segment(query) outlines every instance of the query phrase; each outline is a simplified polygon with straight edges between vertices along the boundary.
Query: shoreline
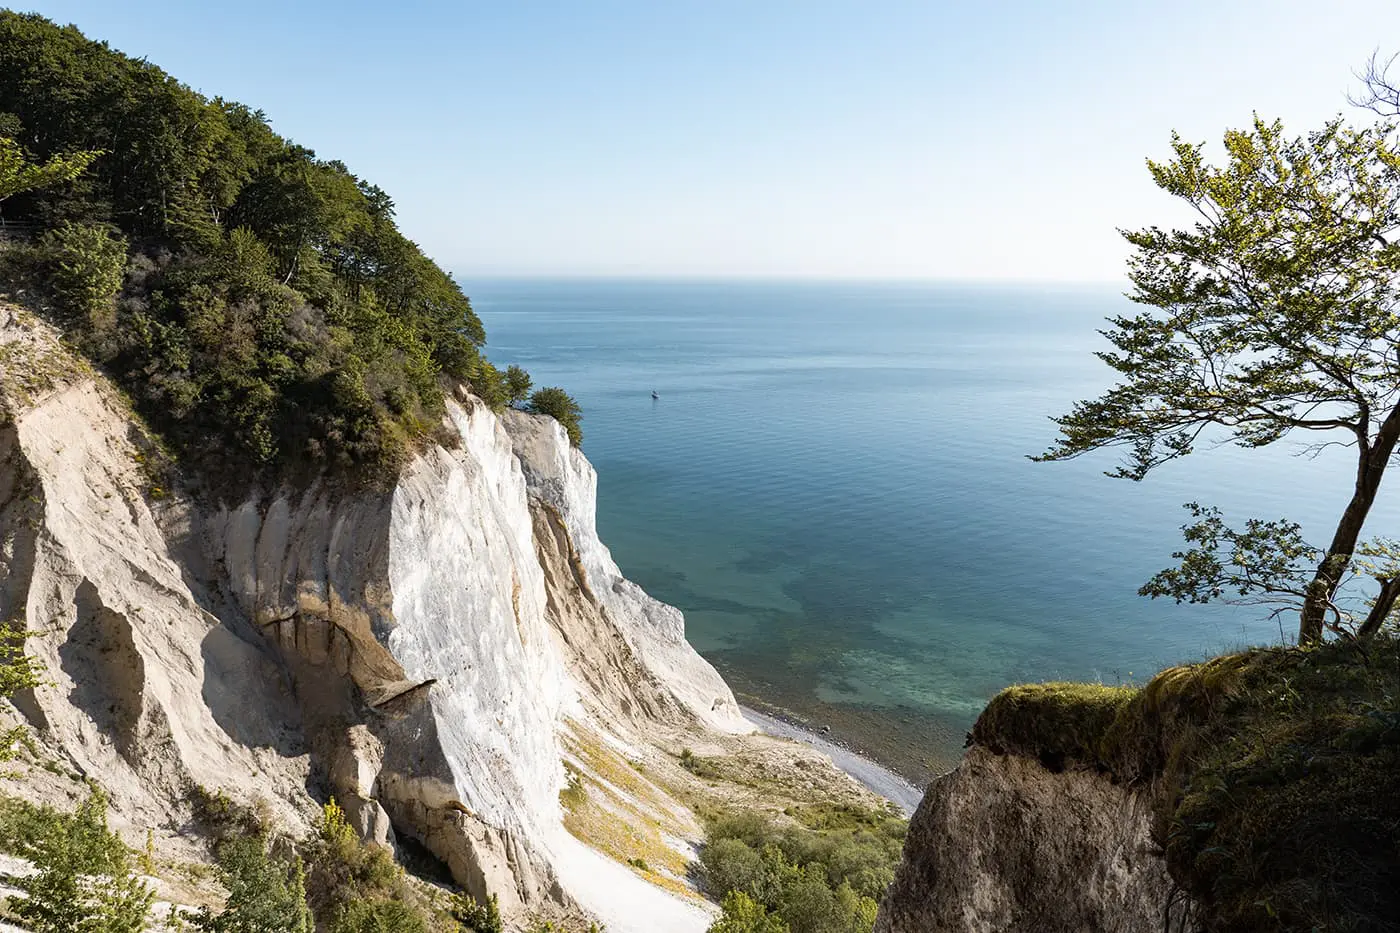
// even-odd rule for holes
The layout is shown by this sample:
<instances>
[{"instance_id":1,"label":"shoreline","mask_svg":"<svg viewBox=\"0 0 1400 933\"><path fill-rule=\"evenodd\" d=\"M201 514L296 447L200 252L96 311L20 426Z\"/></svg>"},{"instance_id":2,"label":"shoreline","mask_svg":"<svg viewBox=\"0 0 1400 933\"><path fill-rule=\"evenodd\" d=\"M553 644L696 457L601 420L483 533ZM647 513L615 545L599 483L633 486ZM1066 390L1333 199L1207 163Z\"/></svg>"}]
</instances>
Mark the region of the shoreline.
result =
<instances>
[{"instance_id":1,"label":"shoreline","mask_svg":"<svg viewBox=\"0 0 1400 933\"><path fill-rule=\"evenodd\" d=\"M795 740L814 748L830 757L835 765L871 791L898 806L907 818L911 817L922 799L924 791L888 768L800 725L755 710L741 704L741 713L759 731L767 735Z\"/></svg>"}]
</instances>

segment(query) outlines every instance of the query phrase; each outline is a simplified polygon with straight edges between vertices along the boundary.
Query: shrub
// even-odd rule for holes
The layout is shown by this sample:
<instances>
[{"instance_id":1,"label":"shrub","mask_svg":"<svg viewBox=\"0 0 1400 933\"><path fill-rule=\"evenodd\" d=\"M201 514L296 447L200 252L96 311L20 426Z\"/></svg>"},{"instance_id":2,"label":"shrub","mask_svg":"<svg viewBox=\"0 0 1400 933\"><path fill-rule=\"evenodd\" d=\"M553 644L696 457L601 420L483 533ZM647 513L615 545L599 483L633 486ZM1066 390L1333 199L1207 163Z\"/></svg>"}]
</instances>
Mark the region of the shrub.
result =
<instances>
[{"instance_id":1,"label":"shrub","mask_svg":"<svg viewBox=\"0 0 1400 933\"><path fill-rule=\"evenodd\" d=\"M741 810L712 820L700 859L706 890L729 903L732 895L741 895L748 900L731 902L746 912L740 917L727 911L718 930L769 929L761 925L775 919L793 933L867 933L872 929L878 900L891 881L900 858L905 821L884 811L844 807L795 811L795 815L825 826L817 830L803 825L779 825L765 813ZM750 908L750 903L767 911L761 917Z\"/></svg>"},{"instance_id":2,"label":"shrub","mask_svg":"<svg viewBox=\"0 0 1400 933\"><path fill-rule=\"evenodd\" d=\"M45 808L35 808L26 815L26 835L15 844L14 853L31 861L37 872L15 880L14 884L25 896L9 898L7 906L36 933L138 933L144 929L154 895L132 872L127 848L106 824L106 798L95 789L74 815L67 815Z\"/></svg>"},{"instance_id":3,"label":"shrub","mask_svg":"<svg viewBox=\"0 0 1400 933\"><path fill-rule=\"evenodd\" d=\"M710 926L708 933L789 933L790 929L787 924L777 917L770 916L765 907L743 892L734 891L723 897L721 918Z\"/></svg>"},{"instance_id":4,"label":"shrub","mask_svg":"<svg viewBox=\"0 0 1400 933\"><path fill-rule=\"evenodd\" d=\"M696 756L690 748L684 748L679 756L679 762L683 768L699 777L712 779L720 776L720 771L714 760Z\"/></svg>"},{"instance_id":5,"label":"shrub","mask_svg":"<svg viewBox=\"0 0 1400 933\"><path fill-rule=\"evenodd\" d=\"M427 928L421 915L404 903L397 901L352 901L331 926L331 933L427 933Z\"/></svg>"},{"instance_id":6,"label":"shrub","mask_svg":"<svg viewBox=\"0 0 1400 933\"><path fill-rule=\"evenodd\" d=\"M532 384L532 379L524 369L517 365L510 365L507 369L504 376L508 399L511 404L519 404L524 402L529 395Z\"/></svg>"},{"instance_id":7,"label":"shrub","mask_svg":"<svg viewBox=\"0 0 1400 933\"><path fill-rule=\"evenodd\" d=\"M42 666L25 652L25 642L29 633L23 630L23 621L0 626L0 697L8 697L19 691L36 687L41 683ZM16 753L16 746L28 740L24 726L19 725L0 733L0 762L12 759Z\"/></svg>"},{"instance_id":8,"label":"shrub","mask_svg":"<svg viewBox=\"0 0 1400 933\"><path fill-rule=\"evenodd\" d=\"M758 850L740 840L732 838L720 838L708 842L699 856L706 888L717 897L736 891L764 900L769 894L769 870Z\"/></svg>"},{"instance_id":9,"label":"shrub","mask_svg":"<svg viewBox=\"0 0 1400 933\"><path fill-rule=\"evenodd\" d=\"M413 933L426 928L424 913L405 881L403 871L384 848L362 842L338 805L333 800L324 806L317 833L304 848L304 855L310 868L307 879L307 900L318 917L330 919L333 933Z\"/></svg>"},{"instance_id":10,"label":"shrub","mask_svg":"<svg viewBox=\"0 0 1400 933\"><path fill-rule=\"evenodd\" d=\"M224 840L218 847L219 878L229 893L223 909L216 913L206 907L192 918L193 927L208 933L312 933L314 926L305 895L305 871L300 859L273 858L267 853L265 836L255 835Z\"/></svg>"},{"instance_id":11,"label":"shrub","mask_svg":"<svg viewBox=\"0 0 1400 933\"><path fill-rule=\"evenodd\" d=\"M84 323L92 331L100 333L110 330L115 322L115 299L121 287L127 262L127 241L107 225L77 224L65 221L43 235L40 241L40 253L47 272L46 284L63 311Z\"/></svg>"},{"instance_id":12,"label":"shrub","mask_svg":"<svg viewBox=\"0 0 1400 933\"><path fill-rule=\"evenodd\" d=\"M497 898L494 894L490 895L486 903L482 904L462 893L453 896L452 907L452 915L465 929L466 933L502 933L503 923L499 910Z\"/></svg>"},{"instance_id":13,"label":"shrub","mask_svg":"<svg viewBox=\"0 0 1400 933\"><path fill-rule=\"evenodd\" d=\"M576 447L581 446L582 430L579 423L582 418L581 409L577 402L562 389L557 387L547 387L535 391L530 397L528 408L533 412L554 417L565 429L571 444Z\"/></svg>"}]
</instances>

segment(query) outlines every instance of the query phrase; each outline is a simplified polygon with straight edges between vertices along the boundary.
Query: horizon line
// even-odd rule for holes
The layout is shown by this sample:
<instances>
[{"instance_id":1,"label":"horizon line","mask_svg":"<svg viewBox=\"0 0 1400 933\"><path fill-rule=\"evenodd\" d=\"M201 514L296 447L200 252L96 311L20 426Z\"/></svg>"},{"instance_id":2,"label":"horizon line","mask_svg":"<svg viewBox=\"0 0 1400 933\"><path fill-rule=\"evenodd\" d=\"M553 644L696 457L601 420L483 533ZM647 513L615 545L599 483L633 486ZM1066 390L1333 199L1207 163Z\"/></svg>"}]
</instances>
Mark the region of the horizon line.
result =
<instances>
[{"instance_id":1,"label":"horizon line","mask_svg":"<svg viewBox=\"0 0 1400 933\"><path fill-rule=\"evenodd\" d=\"M761 283L854 284L920 284L1028 286L1128 286L1127 277L1109 279L1007 278L933 276L851 276L735 273L731 274L590 272L549 273L545 272L463 272L450 269L449 276L461 284L475 280L497 280L559 282L649 282L719 284L740 282Z\"/></svg>"}]
</instances>

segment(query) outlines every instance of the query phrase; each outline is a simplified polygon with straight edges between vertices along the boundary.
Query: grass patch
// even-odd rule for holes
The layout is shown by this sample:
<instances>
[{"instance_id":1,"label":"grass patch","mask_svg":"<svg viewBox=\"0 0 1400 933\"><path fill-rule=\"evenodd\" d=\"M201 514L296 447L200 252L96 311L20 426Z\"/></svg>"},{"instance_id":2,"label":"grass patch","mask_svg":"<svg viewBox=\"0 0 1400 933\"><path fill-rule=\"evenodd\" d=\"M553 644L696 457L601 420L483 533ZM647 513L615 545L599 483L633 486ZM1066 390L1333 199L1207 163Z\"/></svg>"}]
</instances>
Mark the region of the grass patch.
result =
<instances>
[{"instance_id":1,"label":"grass patch","mask_svg":"<svg viewBox=\"0 0 1400 933\"><path fill-rule=\"evenodd\" d=\"M568 766L568 784L559 797L565 811L564 826L572 835L618 862L645 873L649 882L688 898L699 898L687 882L689 865L687 857L667 842L666 833L683 836L687 828L676 823L675 812L660 790L638 775L625 758L577 727L565 739L566 748L580 760L581 768Z\"/></svg>"},{"instance_id":2,"label":"grass patch","mask_svg":"<svg viewBox=\"0 0 1400 933\"><path fill-rule=\"evenodd\" d=\"M1351 931L1391 929L1400 912L1400 641L1391 636L1361 646L1338 643L1310 649L1259 649L1165 670L1140 689L1050 683L1012 687L993 699L973 729L971 741L995 751L1033 757L1052 766L1094 768L1118 780L1150 788L1154 802L1154 834L1172 876L1202 907L1205 930L1256 931L1308 930Z\"/></svg>"}]
</instances>

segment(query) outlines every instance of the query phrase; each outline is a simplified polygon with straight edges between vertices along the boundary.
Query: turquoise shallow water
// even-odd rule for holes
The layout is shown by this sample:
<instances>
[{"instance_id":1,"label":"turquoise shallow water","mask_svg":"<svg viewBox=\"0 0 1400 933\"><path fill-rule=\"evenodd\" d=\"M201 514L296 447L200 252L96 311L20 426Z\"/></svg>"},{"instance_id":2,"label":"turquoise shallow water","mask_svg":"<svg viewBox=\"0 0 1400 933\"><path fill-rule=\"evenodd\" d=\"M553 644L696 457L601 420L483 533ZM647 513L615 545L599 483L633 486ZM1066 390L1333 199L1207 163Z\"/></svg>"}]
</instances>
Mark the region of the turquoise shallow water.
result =
<instances>
[{"instance_id":1,"label":"turquoise shallow water","mask_svg":"<svg viewBox=\"0 0 1400 933\"><path fill-rule=\"evenodd\" d=\"M1103 477L1109 457L1046 465L1028 461L1055 436L1047 417L1106 387L1110 372L1092 356L1103 317L1132 308L1113 288L923 285L477 280L465 284L486 326L492 359L526 365L540 385L564 385L584 406L585 451L599 471L599 530L623 570L652 593L686 611L688 637L745 698L795 713L917 780L953 760L967 727L990 695L1009 682L1055 678L1139 680L1162 666L1246 643L1278 640L1281 626L1252 608L1176 606L1135 596L1136 587L1171 560L1187 499L1221 504L1233 515L1290 516L1323 533L1345 500L1348 464L1335 455L1309 460L1288 449L1252 453L1229 447L1206 451L1135 484Z\"/></svg>"}]
</instances>

